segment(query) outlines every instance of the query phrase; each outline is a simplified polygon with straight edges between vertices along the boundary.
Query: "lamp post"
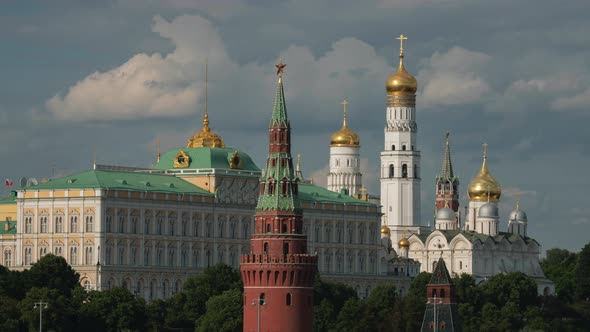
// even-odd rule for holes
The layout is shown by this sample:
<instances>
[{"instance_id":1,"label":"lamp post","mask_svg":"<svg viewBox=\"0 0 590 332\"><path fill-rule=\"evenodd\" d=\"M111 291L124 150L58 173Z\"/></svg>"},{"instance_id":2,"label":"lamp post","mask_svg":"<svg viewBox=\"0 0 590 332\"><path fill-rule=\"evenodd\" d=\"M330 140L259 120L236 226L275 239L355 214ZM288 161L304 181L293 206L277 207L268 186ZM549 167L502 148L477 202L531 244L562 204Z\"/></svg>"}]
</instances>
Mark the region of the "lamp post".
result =
<instances>
[{"instance_id":1,"label":"lamp post","mask_svg":"<svg viewBox=\"0 0 590 332\"><path fill-rule=\"evenodd\" d=\"M266 302L263 296L253 300L252 305L252 306L256 306L257 304L257 331L260 332L261 330L261 321L260 317L261 313L261 307L262 305L266 305Z\"/></svg>"},{"instance_id":2,"label":"lamp post","mask_svg":"<svg viewBox=\"0 0 590 332\"><path fill-rule=\"evenodd\" d=\"M42 332L42 310L48 308L48 303L43 301L39 301L34 303L34 309L39 308L40 321L39 324L39 332Z\"/></svg>"}]
</instances>

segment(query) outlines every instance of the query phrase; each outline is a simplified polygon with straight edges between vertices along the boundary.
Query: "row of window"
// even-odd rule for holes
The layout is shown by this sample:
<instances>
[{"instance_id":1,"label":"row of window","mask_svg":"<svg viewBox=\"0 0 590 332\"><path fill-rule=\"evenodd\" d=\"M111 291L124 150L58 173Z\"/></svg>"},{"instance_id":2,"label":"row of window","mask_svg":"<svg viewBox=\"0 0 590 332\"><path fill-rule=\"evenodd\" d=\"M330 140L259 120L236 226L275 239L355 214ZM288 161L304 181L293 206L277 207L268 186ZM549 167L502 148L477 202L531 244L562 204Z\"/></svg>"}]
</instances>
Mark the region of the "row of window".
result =
<instances>
[{"instance_id":1,"label":"row of window","mask_svg":"<svg viewBox=\"0 0 590 332\"><path fill-rule=\"evenodd\" d=\"M79 265L83 264L90 265L94 265L96 262L93 255L93 247L89 246L85 247L85 251L84 262L79 261L78 254L78 246L71 246L69 249L68 263L71 265ZM25 247L24 251L24 255L23 259L24 265L32 265L32 254L33 250L32 247ZM12 260L12 252L8 249L5 253L5 264L10 267ZM41 246L39 249L39 259L48 253L47 246ZM54 254L59 256L63 256L63 246L55 246L54 249Z\"/></svg>"},{"instance_id":2,"label":"row of window","mask_svg":"<svg viewBox=\"0 0 590 332\"><path fill-rule=\"evenodd\" d=\"M54 233L63 233L64 231L68 231L71 233L77 233L83 230L79 227L78 216L71 216L69 224L64 225L64 221L62 216L56 216L54 225L55 227ZM42 215L39 219L39 233L48 233L48 217ZM87 232L94 232L94 223L93 216L85 216L85 226L84 230ZM24 233L33 233L33 217L25 217L25 226Z\"/></svg>"},{"instance_id":3,"label":"row of window","mask_svg":"<svg viewBox=\"0 0 590 332\"><path fill-rule=\"evenodd\" d=\"M408 178L408 165L406 164L402 164L401 173L401 177L404 178ZM395 169L394 164L390 164L388 168L388 177L390 178L394 178L395 176ZM413 176L414 178L418 178L418 169L417 164L414 164L413 171Z\"/></svg>"},{"instance_id":4,"label":"row of window","mask_svg":"<svg viewBox=\"0 0 590 332\"><path fill-rule=\"evenodd\" d=\"M402 149L400 150L405 151L407 150L407 149L406 145L404 145L406 144L402 145ZM392 151L395 151L396 149L396 145L392 145L391 148ZM414 144L413 146L412 144L410 152L411 151L415 150L414 149Z\"/></svg>"}]
</instances>

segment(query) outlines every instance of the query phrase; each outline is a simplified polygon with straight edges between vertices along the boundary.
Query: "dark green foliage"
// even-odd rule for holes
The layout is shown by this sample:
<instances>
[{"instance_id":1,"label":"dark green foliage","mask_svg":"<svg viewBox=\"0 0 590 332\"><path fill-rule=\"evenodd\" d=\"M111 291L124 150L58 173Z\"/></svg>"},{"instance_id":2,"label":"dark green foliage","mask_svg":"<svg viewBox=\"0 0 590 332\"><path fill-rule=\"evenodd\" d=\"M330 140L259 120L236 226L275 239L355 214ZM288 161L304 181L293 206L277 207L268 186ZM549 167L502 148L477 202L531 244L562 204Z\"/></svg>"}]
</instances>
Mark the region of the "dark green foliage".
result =
<instances>
[{"instance_id":1,"label":"dark green foliage","mask_svg":"<svg viewBox=\"0 0 590 332\"><path fill-rule=\"evenodd\" d=\"M242 331L243 319L243 307L242 292L239 288L234 288L212 297L206 302L206 313L198 320L197 324L196 331L201 332L215 331L220 332L238 332Z\"/></svg>"},{"instance_id":2,"label":"dark green foliage","mask_svg":"<svg viewBox=\"0 0 590 332\"><path fill-rule=\"evenodd\" d=\"M80 311L80 315L82 318L87 331L145 331L147 318L145 300L137 298L127 290L123 288L113 288L115 289L100 291L90 291L85 302Z\"/></svg>"},{"instance_id":3,"label":"dark green foliage","mask_svg":"<svg viewBox=\"0 0 590 332\"><path fill-rule=\"evenodd\" d=\"M554 248L547 251L547 257L540 262L543 270L546 276L555 283L557 296L563 300L571 303L574 298L574 270L575 270L578 258L578 254L569 252L568 250L562 249Z\"/></svg>"},{"instance_id":4,"label":"dark green foliage","mask_svg":"<svg viewBox=\"0 0 590 332\"><path fill-rule=\"evenodd\" d=\"M575 291L575 295L576 299L581 300L590 301L590 242L583 247L583 248L579 254L578 260L574 272Z\"/></svg>"},{"instance_id":5,"label":"dark green foliage","mask_svg":"<svg viewBox=\"0 0 590 332\"><path fill-rule=\"evenodd\" d=\"M56 256L52 254L47 254L40 259L40 260L33 264L28 272L29 286L32 287L44 287L57 290L62 294L70 295L72 290L77 287L81 287L79 284L79 274L72 269L64 258L60 256Z\"/></svg>"}]
</instances>

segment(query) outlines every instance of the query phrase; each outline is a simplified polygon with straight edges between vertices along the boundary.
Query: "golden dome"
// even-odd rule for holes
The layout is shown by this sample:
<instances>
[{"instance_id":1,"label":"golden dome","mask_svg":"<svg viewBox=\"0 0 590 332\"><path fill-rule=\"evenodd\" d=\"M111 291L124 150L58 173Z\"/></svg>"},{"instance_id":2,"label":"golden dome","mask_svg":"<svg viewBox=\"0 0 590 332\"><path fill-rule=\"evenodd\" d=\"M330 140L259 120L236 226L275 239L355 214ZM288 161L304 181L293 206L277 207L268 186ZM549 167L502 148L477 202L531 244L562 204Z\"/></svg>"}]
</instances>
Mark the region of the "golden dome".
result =
<instances>
[{"instance_id":1,"label":"golden dome","mask_svg":"<svg viewBox=\"0 0 590 332\"><path fill-rule=\"evenodd\" d=\"M203 127L200 132L188 139L187 148L206 147L225 147L223 139L218 135L210 130L209 125L208 113L206 110L204 117L203 123Z\"/></svg>"},{"instance_id":2,"label":"golden dome","mask_svg":"<svg viewBox=\"0 0 590 332\"><path fill-rule=\"evenodd\" d=\"M479 172L470 182L468 186L468 196L471 201L499 201L501 194L501 186L499 182L492 176L487 166L487 156L484 144L484 154L482 166Z\"/></svg>"},{"instance_id":3,"label":"golden dome","mask_svg":"<svg viewBox=\"0 0 590 332\"><path fill-rule=\"evenodd\" d=\"M344 106L344 111L343 124L341 129L331 135L330 146L343 146L360 147L360 136L351 130L347 127L346 116L346 108L347 102L345 99L342 103Z\"/></svg>"},{"instance_id":4,"label":"golden dome","mask_svg":"<svg viewBox=\"0 0 590 332\"><path fill-rule=\"evenodd\" d=\"M383 225L381 228L381 235L385 235L389 236L391 232L390 228L386 225Z\"/></svg>"},{"instance_id":5,"label":"golden dome","mask_svg":"<svg viewBox=\"0 0 590 332\"><path fill-rule=\"evenodd\" d=\"M409 239L403 238L398 242L399 249L400 248L409 248L410 244L408 240Z\"/></svg>"},{"instance_id":6,"label":"golden dome","mask_svg":"<svg viewBox=\"0 0 590 332\"><path fill-rule=\"evenodd\" d=\"M400 59L399 66L396 72L389 76L386 82L386 88L387 94L415 94L417 90L417 82L416 78L406 71L403 62L404 57L403 50L403 40L407 39L405 36L401 35L396 39L400 39L400 53L399 57Z\"/></svg>"}]
</instances>

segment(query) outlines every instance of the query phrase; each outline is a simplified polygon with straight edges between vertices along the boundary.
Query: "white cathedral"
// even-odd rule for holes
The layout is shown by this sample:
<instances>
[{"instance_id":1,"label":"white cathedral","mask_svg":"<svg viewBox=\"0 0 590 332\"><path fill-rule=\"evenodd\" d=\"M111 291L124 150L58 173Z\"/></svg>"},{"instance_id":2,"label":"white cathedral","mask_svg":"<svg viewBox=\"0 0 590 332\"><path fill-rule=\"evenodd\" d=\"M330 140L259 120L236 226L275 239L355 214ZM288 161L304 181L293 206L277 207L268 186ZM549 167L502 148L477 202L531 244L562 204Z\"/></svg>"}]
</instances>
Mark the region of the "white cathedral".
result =
<instances>
[{"instance_id":1,"label":"white cathedral","mask_svg":"<svg viewBox=\"0 0 590 332\"><path fill-rule=\"evenodd\" d=\"M400 39L399 67L387 80L386 120L384 134L384 148L380 155L380 202L382 215L381 246L388 251L392 243L398 243L399 253L390 250L389 259L408 258L419 262L421 271L432 272L437 261L443 257L451 275L470 274L479 282L500 273L522 272L536 280L540 294L554 294L554 284L546 278L539 264L541 246L535 239L528 236L528 221L526 213L518 205L510 214L506 231L501 231L498 205L501 194L501 186L488 169L486 146L480 171L470 182L468 188L469 205L463 217L459 210L459 181L453 172L450 153L449 136L447 132L442 170L436 181L436 213L434 230L420 222L420 161L421 157L417 142L416 100L417 80L404 68L403 34ZM358 195L362 188L359 160L360 150L360 137L346 126L346 101L344 101L344 122L342 128L332 135L330 146L330 171L328 177L328 189L337 192L345 192L351 195Z\"/></svg>"}]
</instances>

